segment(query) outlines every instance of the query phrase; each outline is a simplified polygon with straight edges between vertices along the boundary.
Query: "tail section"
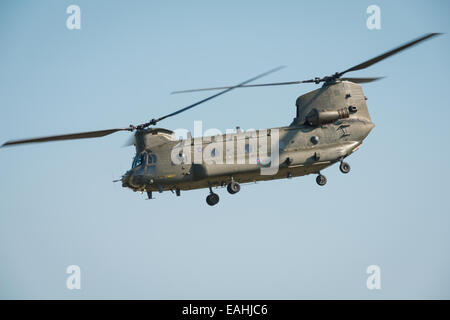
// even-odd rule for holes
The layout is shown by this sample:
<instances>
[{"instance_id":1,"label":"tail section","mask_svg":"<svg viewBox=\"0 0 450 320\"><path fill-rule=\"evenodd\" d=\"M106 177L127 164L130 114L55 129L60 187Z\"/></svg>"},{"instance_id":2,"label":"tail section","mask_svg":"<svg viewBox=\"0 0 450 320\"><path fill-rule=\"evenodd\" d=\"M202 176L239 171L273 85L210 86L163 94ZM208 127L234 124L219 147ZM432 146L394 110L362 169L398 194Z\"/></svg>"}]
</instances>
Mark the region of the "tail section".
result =
<instances>
[{"instance_id":1,"label":"tail section","mask_svg":"<svg viewBox=\"0 0 450 320\"><path fill-rule=\"evenodd\" d=\"M321 117L325 121L331 121L343 118L355 118L369 122L371 121L366 103L366 99L363 93L362 88L359 84L347 81L340 81L335 83L325 85L321 88L310 92L299 97L296 102L297 109L297 113L292 125L298 125L306 123L319 125ZM317 120L310 120L312 119L319 119Z\"/></svg>"}]
</instances>

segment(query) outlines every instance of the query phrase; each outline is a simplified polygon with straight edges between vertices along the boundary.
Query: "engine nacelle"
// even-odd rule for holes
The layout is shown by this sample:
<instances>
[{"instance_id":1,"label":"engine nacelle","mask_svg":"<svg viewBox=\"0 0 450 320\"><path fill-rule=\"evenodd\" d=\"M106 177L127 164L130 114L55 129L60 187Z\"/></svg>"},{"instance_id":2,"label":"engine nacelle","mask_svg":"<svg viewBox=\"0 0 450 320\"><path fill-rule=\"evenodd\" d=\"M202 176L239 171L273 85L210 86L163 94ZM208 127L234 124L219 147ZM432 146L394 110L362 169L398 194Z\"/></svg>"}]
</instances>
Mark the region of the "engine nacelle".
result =
<instances>
[{"instance_id":1,"label":"engine nacelle","mask_svg":"<svg viewBox=\"0 0 450 320\"><path fill-rule=\"evenodd\" d=\"M323 124L330 123L332 123L337 120L342 119L349 118L350 114L350 113L349 109L345 108L340 109L331 111L325 111L327 110L320 111L314 108L306 117L306 121L309 125L316 126Z\"/></svg>"}]
</instances>

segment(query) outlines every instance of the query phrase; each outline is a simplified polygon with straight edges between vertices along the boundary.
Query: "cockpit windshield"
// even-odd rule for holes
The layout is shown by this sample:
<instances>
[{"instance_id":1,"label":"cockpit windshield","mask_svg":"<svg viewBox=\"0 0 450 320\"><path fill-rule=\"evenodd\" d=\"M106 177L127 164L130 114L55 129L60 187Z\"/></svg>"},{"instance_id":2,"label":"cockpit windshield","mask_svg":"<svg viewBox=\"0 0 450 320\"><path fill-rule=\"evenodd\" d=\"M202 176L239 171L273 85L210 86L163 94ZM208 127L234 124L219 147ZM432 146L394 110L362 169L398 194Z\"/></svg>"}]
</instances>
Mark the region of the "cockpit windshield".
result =
<instances>
[{"instance_id":1,"label":"cockpit windshield","mask_svg":"<svg viewBox=\"0 0 450 320\"><path fill-rule=\"evenodd\" d=\"M151 150L147 150L137 155L133 161L132 167L133 169L139 166L144 165L155 165L157 161L157 159L156 155L151 153Z\"/></svg>"},{"instance_id":2,"label":"cockpit windshield","mask_svg":"<svg viewBox=\"0 0 450 320\"><path fill-rule=\"evenodd\" d=\"M132 168L135 168L145 163L145 161L146 153L144 152L135 157L134 162L133 160Z\"/></svg>"}]
</instances>

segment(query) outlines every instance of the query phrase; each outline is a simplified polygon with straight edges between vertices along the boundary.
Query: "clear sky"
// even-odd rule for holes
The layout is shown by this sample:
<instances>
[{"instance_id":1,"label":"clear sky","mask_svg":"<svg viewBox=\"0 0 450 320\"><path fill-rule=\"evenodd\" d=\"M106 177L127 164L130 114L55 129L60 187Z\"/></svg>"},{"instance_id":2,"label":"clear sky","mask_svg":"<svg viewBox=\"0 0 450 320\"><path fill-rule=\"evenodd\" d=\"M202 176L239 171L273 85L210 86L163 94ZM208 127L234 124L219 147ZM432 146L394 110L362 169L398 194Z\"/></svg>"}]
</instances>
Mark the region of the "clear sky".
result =
<instances>
[{"instance_id":1,"label":"clear sky","mask_svg":"<svg viewBox=\"0 0 450 320\"><path fill-rule=\"evenodd\" d=\"M448 33L351 76L387 76L384 80L363 86L375 128L362 146L348 161L353 170L345 176L334 165L323 172L329 180L325 187L316 186L314 175L294 179L245 185L236 196L219 189L220 203L212 208L204 202L208 190L184 191L179 199L170 193L156 194L156 200L145 201L146 196L112 183L131 166L134 147L122 147L130 134L119 133L105 138L31 145L0 150L0 298L148 298L239 299L360 298L364 299L419 298L450 298L450 212L448 203L450 118L449 91L449 1L100 1L0 1L0 142L15 138L128 126L163 115L208 96L204 93L169 95L172 90L234 84L282 64L288 67L267 77L263 81L291 81L326 75L342 70L428 32ZM264 128L288 125L295 115L295 98L318 87L307 85L237 90L161 123L162 127L193 129L194 120L202 120L204 128ZM81 267L81 290L66 289L66 267L75 264ZM366 267L377 264L381 269L381 290L366 289ZM67 7L73 3L81 7L81 30L66 29ZM373 3L381 7L381 30L368 30L366 8Z\"/></svg>"}]
</instances>

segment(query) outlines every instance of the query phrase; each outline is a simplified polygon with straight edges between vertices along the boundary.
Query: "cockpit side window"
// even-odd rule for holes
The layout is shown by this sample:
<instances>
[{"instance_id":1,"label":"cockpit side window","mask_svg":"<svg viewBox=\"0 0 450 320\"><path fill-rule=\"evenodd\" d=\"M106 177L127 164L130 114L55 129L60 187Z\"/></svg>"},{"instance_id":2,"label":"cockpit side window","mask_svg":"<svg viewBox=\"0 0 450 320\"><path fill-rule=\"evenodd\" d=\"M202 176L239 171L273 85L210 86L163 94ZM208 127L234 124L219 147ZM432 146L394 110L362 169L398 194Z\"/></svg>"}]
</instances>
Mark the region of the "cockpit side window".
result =
<instances>
[{"instance_id":1,"label":"cockpit side window","mask_svg":"<svg viewBox=\"0 0 450 320\"><path fill-rule=\"evenodd\" d=\"M157 158L155 154L153 154L151 150L148 149L146 150L148 154L148 159L147 161L148 165L155 165L157 161Z\"/></svg>"}]
</instances>

